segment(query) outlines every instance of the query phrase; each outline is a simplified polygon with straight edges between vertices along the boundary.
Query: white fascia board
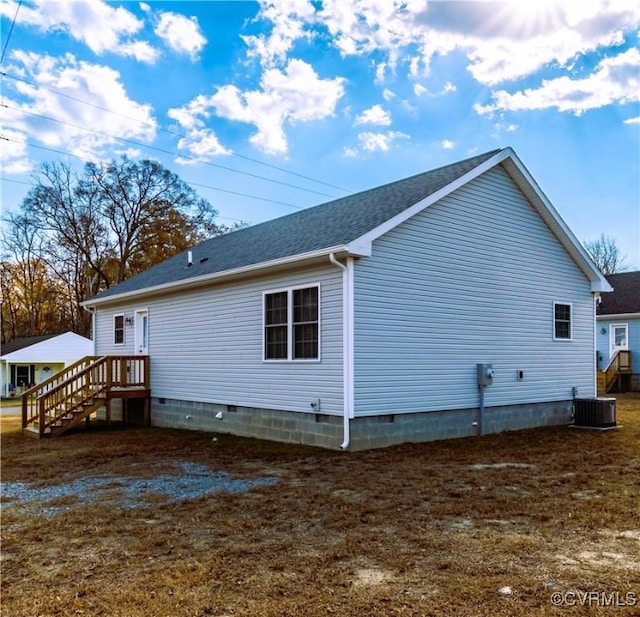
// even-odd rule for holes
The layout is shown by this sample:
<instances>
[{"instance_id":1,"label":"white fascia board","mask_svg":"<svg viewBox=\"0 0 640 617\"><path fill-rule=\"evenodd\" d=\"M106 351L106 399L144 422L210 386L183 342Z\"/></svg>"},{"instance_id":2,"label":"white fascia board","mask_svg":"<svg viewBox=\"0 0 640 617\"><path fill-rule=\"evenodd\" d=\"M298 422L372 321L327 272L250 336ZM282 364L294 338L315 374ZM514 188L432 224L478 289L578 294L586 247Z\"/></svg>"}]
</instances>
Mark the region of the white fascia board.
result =
<instances>
[{"instance_id":1,"label":"white fascia board","mask_svg":"<svg viewBox=\"0 0 640 617\"><path fill-rule=\"evenodd\" d=\"M582 245L565 222L522 162L511 148L507 148L508 154L503 163L504 168L532 204L538 213L574 260L591 283L591 292L610 292L614 290L605 277L600 271Z\"/></svg>"},{"instance_id":2,"label":"white fascia board","mask_svg":"<svg viewBox=\"0 0 640 617\"><path fill-rule=\"evenodd\" d=\"M607 314L597 315L596 318L599 321L615 321L633 319L640 319L640 313L620 313L618 314Z\"/></svg>"},{"instance_id":3,"label":"white fascia board","mask_svg":"<svg viewBox=\"0 0 640 617\"><path fill-rule=\"evenodd\" d=\"M140 296L146 296L170 292L186 290L208 284L251 274L261 271L266 271L305 261L327 256L332 253L337 254L350 253L347 246L337 246L278 259L214 273L193 277L186 279L134 290L101 298L85 300L81 305L87 307L119 303L124 300L130 300Z\"/></svg>"}]
</instances>

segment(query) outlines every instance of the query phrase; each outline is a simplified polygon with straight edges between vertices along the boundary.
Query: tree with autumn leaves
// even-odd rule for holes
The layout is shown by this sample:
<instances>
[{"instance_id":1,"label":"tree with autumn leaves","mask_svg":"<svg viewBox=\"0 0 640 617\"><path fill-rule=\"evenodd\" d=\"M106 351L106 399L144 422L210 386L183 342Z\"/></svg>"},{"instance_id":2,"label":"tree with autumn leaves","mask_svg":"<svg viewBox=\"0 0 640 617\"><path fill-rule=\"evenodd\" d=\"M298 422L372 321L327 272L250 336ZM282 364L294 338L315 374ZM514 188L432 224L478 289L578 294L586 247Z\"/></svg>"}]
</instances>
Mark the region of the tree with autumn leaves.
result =
<instances>
[{"instance_id":1,"label":"tree with autumn leaves","mask_svg":"<svg viewBox=\"0 0 640 617\"><path fill-rule=\"evenodd\" d=\"M68 165L59 162L43 164L34 179L34 184L24 200L18 213L9 214L3 221L2 258L0 265L0 287L2 294L2 342L17 337L73 330L87 336L90 330L90 316L79 306L82 301L190 247L206 238L233 230L215 223L217 211L174 173L152 160L136 161L123 157L106 163L87 163L81 174L76 174Z\"/></svg>"}]
</instances>

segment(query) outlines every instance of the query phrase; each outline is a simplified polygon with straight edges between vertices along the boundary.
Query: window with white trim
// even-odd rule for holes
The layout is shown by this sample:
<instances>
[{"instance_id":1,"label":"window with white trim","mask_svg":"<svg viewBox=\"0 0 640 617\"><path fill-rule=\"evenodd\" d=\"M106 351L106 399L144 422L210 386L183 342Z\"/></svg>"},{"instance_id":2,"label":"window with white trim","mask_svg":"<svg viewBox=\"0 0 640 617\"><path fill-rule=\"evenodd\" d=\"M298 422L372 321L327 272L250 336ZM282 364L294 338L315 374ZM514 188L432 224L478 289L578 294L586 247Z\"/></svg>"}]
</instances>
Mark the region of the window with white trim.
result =
<instances>
[{"instance_id":1,"label":"window with white trim","mask_svg":"<svg viewBox=\"0 0 640 617\"><path fill-rule=\"evenodd\" d=\"M264 293L263 315L264 329L264 360L319 360L319 285L303 287L298 287Z\"/></svg>"},{"instance_id":2,"label":"window with white trim","mask_svg":"<svg viewBox=\"0 0 640 617\"><path fill-rule=\"evenodd\" d=\"M572 305L569 303L564 303L554 302L553 308L554 312L554 340L572 340Z\"/></svg>"},{"instance_id":3,"label":"window with white trim","mask_svg":"<svg viewBox=\"0 0 640 617\"><path fill-rule=\"evenodd\" d=\"M114 315L114 320L113 339L114 345L124 345L124 330L125 320L124 315Z\"/></svg>"}]
</instances>

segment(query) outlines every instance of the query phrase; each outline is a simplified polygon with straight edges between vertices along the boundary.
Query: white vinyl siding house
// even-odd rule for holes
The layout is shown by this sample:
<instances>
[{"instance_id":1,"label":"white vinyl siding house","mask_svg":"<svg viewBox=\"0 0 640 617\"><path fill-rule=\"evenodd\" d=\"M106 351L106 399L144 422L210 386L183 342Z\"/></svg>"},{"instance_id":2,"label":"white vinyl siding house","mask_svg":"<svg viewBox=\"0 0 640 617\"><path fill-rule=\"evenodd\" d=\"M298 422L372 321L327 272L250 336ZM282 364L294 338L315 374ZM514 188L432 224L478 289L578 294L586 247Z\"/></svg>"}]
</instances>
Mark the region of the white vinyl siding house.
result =
<instances>
[{"instance_id":1,"label":"white vinyl siding house","mask_svg":"<svg viewBox=\"0 0 640 617\"><path fill-rule=\"evenodd\" d=\"M495 374L494 384L485 391L487 405L499 405L570 399L575 386L581 396L595 396L593 317L594 303L588 280L503 170L494 168L374 241L372 257L358 261L355 274L355 415L406 413L477 406L476 363L493 363ZM575 340L559 342L554 335L556 301L572 306Z\"/></svg>"},{"instance_id":2,"label":"white vinyl siding house","mask_svg":"<svg viewBox=\"0 0 640 617\"><path fill-rule=\"evenodd\" d=\"M113 312L107 307L99 309L97 315L97 345L101 354L134 353L132 324L125 334L126 347L112 345L113 335L110 325L114 314L132 315L141 308L149 309L149 354L151 358L151 388L154 398L163 398L261 408L266 406L270 408L312 413L311 403L320 399L322 412L328 414L342 414L342 297L340 272L334 267L327 266L302 273L263 278L259 280L210 287L177 296L171 295L151 299L143 306L135 302L125 309L120 305ZM296 289L315 288L319 290L322 333L320 340L322 361L265 362L263 358L263 294L288 286Z\"/></svg>"},{"instance_id":3,"label":"white vinyl siding house","mask_svg":"<svg viewBox=\"0 0 640 617\"><path fill-rule=\"evenodd\" d=\"M488 432L570 422L573 398L595 396L595 298L611 288L511 149L497 150L207 241L84 303L93 312L97 354L148 354L150 359L152 424L208 430L336 448L364 449L396 443L473 435L482 429ZM480 405L477 364L493 364L494 377ZM147 335L139 344L142 314ZM123 333L117 331L115 316L122 316Z\"/></svg>"},{"instance_id":4,"label":"white vinyl siding house","mask_svg":"<svg viewBox=\"0 0 640 617\"><path fill-rule=\"evenodd\" d=\"M31 384L37 384L51 377L57 372L86 356L93 354L94 342L74 332L67 332L62 334L31 337L16 339L2 346L2 354L0 358L0 392L3 397L16 396Z\"/></svg>"}]
</instances>

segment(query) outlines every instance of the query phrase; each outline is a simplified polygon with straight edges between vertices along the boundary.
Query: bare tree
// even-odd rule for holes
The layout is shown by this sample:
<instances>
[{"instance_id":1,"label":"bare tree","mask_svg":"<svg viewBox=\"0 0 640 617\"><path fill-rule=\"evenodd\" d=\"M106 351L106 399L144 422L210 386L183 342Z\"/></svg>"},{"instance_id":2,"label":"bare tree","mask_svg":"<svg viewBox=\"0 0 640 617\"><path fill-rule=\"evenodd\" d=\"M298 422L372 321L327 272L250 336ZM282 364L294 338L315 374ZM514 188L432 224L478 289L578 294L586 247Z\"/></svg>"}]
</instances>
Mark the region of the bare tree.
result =
<instances>
[{"instance_id":1,"label":"bare tree","mask_svg":"<svg viewBox=\"0 0 640 617\"><path fill-rule=\"evenodd\" d=\"M87 336L90 322L89 315L79 307L82 301L213 235L218 235L242 226L236 225L230 229L215 222L217 211L178 176L155 161L132 161L123 156L120 160L100 164L88 163L80 175L63 163L44 163L34 179L34 185L22 203L20 215L5 217L4 224L8 230L3 239L7 261L2 263L0 281L5 297L3 308L3 336L19 336L56 331L54 321ZM50 311L42 318L44 305L37 296L55 290L57 305L56 319ZM13 290L25 290L20 297ZM45 285L43 278L50 279L51 285Z\"/></svg>"},{"instance_id":2,"label":"bare tree","mask_svg":"<svg viewBox=\"0 0 640 617\"><path fill-rule=\"evenodd\" d=\"M63 321L58 311L58 286L51 276L51 272L44 257L45 240L27 217L20 214L11 213L5 218L2 233L2 244L5 260L0 265L0 289L2 293L2 340L5 341L11 338L46 333L55 333L60 331Z\"/></svg>"},{"instance_id":3,"label":"bare tree","mask_svg":"<svg viewBox=\"0 0 640 617\"><path fill-rule=\"evenodd\" d=\"M600 237L594 240L588 240L583 243L584 247L603 274L608 275L623 271L627 266L626 264L627 256L621 253L614 238L601 233Z\"/></svg>"}]
</instances>

